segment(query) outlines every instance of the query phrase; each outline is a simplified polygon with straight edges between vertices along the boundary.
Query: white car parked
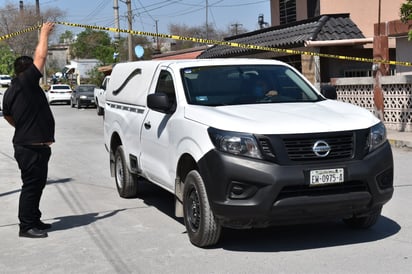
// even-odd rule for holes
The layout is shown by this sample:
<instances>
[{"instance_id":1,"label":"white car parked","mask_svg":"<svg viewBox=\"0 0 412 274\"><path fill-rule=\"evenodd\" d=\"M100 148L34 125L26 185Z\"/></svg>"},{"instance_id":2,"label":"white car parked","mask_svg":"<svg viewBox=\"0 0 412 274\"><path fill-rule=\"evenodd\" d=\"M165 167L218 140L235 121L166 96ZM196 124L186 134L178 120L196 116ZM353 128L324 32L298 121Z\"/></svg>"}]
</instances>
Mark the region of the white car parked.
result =
<instances>
[{"instance_id":1,"label":"white car parked","mask_svg":"<svg viewBox=\"0 0 412 274\"><path fill-rule=\"evenodd\" d=\"M64 102L65 103L70 104L72 90L70 86L66 84L53 84L55 85L51 85L50 89L46 91L46 94L49 104L60 102Z\"/></svg>"},{"instance_id":2,"label":"white car parked","mask_svg":"<svg viewBox=\"0 0 412 274\"><path fill-rule=\"evenodd\" d=\"M97 115L99 115L99 116L104 114L105 102L105 97L106 89L109 83L110 79L110 75L108 76L106 76L102 82L101 86L98 89L97 86L94 90L94 93L95 103L97 107Z\"/></svg>"},{"instance_id":3,"label":"white car parked","mask_svg":"<svg viewBox=\"0 0 412 274\"><path fill-rule=\"evenodd\" d=\"M10 75L0 75L0 83L1 87L6 87L10 86L11 82L11 78L12 79Z\"/></svg>"}]
</instances>

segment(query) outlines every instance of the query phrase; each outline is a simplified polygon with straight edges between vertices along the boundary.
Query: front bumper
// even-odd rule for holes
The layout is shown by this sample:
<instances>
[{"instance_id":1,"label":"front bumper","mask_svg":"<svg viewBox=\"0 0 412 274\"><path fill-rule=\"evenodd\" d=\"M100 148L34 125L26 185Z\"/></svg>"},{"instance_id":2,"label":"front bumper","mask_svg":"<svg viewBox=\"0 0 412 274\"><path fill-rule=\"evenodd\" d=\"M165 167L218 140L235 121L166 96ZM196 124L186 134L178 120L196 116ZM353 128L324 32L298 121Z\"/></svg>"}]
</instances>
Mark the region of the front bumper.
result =
<instances>
[{"instance_id":1,"label":"front bumper","mask_svg":"<svg viewBox=\"0 0 412 274\"><path fill-rule=\"evenodd\" d=\"M348 218L352 216L361 216L377 210L392 198L393 190L393 159L390 144L386 143L360 160L333 161L325 163L285 165L243 157L238 157L213 150L207 153L199 162L199 171L204 181L210 205L218 221L224 226L237 227L263 227L278 224L288 224L308 222L339 218ZM309 186L309 171L317 169L331 169L333 168L344 168L345 182L340 184L333 184L321 186Z\"/></svg>"},{"instance_id":2,"label":"front bumper","mask_svg":"<svg viewBox=\"0 0 412 274\"><path fill-rule=\"evenodd\" d=\"M95 100L93 99L79 99L78 101L80 105L87 105L87 106L91 105L95 105Z\"/></svg>"}]
</instances>

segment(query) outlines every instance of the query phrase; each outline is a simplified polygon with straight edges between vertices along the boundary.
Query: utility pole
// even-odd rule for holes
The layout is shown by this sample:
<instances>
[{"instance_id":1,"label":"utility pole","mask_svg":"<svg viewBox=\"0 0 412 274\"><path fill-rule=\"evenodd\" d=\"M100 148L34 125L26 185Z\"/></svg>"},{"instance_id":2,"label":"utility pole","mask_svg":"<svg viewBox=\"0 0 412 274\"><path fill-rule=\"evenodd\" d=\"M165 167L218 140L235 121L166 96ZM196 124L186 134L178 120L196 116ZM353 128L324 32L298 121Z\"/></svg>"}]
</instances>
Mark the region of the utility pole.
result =
<instances>
[{"instance_id":1,"label":"utility pole","mask_svg":"<svg viewBox=\"0 0 412 274\"><path fill-rule=\"evenodd\" d=\"M230 26L235 27L235 35L239 34L238 33L238 27L244 25L242 24L237 23L233 24Z\"/></svg>"},{"instance_id":2,"label":"utility pole","mask_svg":"<svg viewBox=\"0 0 412 274\"><path fill-rule=\"evenodd\" d=\"M206 39L209 39L208 30L208 0L206 0Z\"/></svg>"},{"instance_id":3,"label":"utility pole","mask_svg":"<svg viewBox=\"0 0 412 274\"><path fill-rule=\"evenodd\" d=\"M40 7L39 0L36 0L36 15L39 19L40 17Z\"/></svg>"},{"instance_id":4,"label":"utility pole","mask_svg":"<svg viewBox=\"0 0 412 274\"><path fill-rule=\"evenodd\" d=\"M160 53L160 49L159 38L160 37L156 36L156 52L159 53ZM155 20L156 26L156 34L158 34L158 20Z\"/></svg>"},{"instance_id":5,"label":"utility pole","mask_svg":"<svg viewBox=\"0 0 412 274\"><path fill-rule=\"evenodd\" d=\"M116 29L120 29L119 18L119 11L118 0L113 0L113 4L115 23L115 27ZM120 37L120 33L121 32L117 31L114 36L114 42L115 46L113 58L115 63L117 62L119 45Z\"/></svg>"},{"instance_id":6,"label":"utility pole","mask_svg":"<svg viewBox=\"0 0 412 274\"><path fill-rule=\"evenodd\" d=\"M119 9L118 0L114 0L113 3L114 14L115 20L115 27L116 29L120 29L119 18ZM116 32L114 37L117 42L120 40L120 32Z\"/></svg>"},{"instance_id":7,"label":"utility pole","mask_svg":"<svg viewBox=\"0 0 412 274\"><path fill-rule=\"evenodd\" d=\"M128 21L128 30L131 31L132 29L132 18L133 18L131 6L131 0L126 0L127 7ZM128 35L128 60L131 61L133 60L132 40L132 35L130 32Z\"/></svg>"}]
</instances>

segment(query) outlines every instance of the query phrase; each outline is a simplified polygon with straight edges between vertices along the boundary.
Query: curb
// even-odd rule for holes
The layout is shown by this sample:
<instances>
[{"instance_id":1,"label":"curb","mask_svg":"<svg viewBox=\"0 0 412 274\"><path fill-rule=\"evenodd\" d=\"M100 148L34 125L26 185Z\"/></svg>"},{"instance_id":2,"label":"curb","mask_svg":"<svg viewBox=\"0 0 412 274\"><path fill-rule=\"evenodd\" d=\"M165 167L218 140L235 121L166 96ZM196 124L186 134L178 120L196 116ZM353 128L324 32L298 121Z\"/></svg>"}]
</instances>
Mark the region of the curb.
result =
<instances>
[{"instance_id":1,"label":"curb","mask_svg":"<svg viewBox=\"0 0 412 274\"><path fill-rule=\"evenodd\" d=\"M393 139L388 139L390 144L391 144L391 146L398 148L412 148L412 142L410 141L397 140Z\"/></svg>"}]
</instances>

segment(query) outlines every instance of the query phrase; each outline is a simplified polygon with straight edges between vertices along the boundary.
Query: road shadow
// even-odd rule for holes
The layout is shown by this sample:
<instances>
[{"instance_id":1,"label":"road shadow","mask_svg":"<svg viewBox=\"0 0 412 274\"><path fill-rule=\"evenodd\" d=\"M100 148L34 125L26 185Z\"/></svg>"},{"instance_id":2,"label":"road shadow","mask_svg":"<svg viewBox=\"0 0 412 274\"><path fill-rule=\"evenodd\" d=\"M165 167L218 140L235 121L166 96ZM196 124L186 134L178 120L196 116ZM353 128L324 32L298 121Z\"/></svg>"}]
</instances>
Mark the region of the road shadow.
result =
<instances>
[{"instance_id":1,"label":"road shadow","mask_svg":"<svg viewBox=\"0 0 412 274\"><path fill-rule=\"evenodd\" d=\"M72 178L61 178L63 179L47 180L46 185L61 183L65 183L69 182L73 180ZM9 195L21 192L21 188L17 189L2 193L0 193L0 197Z\"/></svg>"},{"instance_id":2,"label":"road shadow","mask_svg":"<svg viewBox=\"0 0 412 274\"><path fill-rule=\"evenodd\" d=\"M347 226L341 221L335 221L313 224L307 224L249 229L235 229L223 228L220 240L217 245L210 247L211 249L218 248L234 251L271 252L294 251L346 245L371 242L381 240L392 236L396 234L401 230L401 226L396 222L388 217L382 216L375 226L369 229L353 229ZM139 185L139 198L143 200L145 204L156 208L169 217L184 225L183 218L176 218L174 215L174 196L170 193L155 185L142 181Z\"/></svg>"},{"instance_id":3,"label":"road shadow","mask_svg":"<svg viewBox=\"0 0 412 274\"><path fill-rule=\"evenodd\" d=\"M174 213L175 203L173 194L165 190L158 186L148 182L142 179L139 183L139 193L137 198L141 199L146 205L155 207L160 211L172 219L176 220L184 225L183 218L177 218Z\"/></svg>"},{"instance_id":4,"label":"road shadow","mask_svg":"<svg viewBox=\"0 0 412 274\"><path fill-rule=\"evenodd\" d=\"M122 208L124 209L119 209L108 212L102 215L101 216L101 212L88 213L86 214L57 217L53 218L53 220L58 220L57 222L53 222L52 224L52 228L49 230L50 232L55 231L71 229L77 227L86 226L99 220L114 216L115 215L119 212L126 210L126 208Z\"/></svg>"},{"instance_id":5,"label":"road shadow","mask_svg":"<svg viewBox=\"0 0 412 274\"><path fill-rule=\"evenodd\" d=\"M387 217L382 216L376 225L368 229L354 229L350 228L340 221L314 224L308 224L289 226L272 227L261 229L238 230L232 229L223 229L220 242L213 248L220 248L233 251L275 252L305 250L337 246L349 245L363 243L372 242L384 239L397 234L401 228L399 224Z\"/></svg>"},{"instance_id":6,"label":"road shadow","mask_svg":"<svg viewBox=\"0 0 412 274\"><path fill-rule=\"evenodd\" d=\"M48 179L46 183L46 185L53 184L67 183L73 180L72 178L61 178L57 179Z\"/></svg>"}]
</instances>

